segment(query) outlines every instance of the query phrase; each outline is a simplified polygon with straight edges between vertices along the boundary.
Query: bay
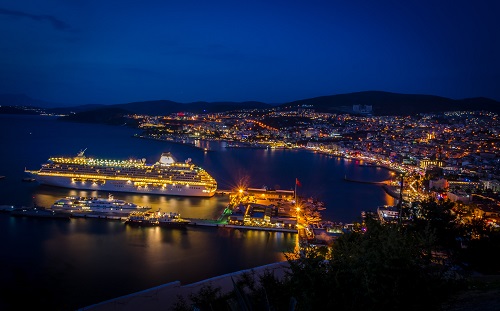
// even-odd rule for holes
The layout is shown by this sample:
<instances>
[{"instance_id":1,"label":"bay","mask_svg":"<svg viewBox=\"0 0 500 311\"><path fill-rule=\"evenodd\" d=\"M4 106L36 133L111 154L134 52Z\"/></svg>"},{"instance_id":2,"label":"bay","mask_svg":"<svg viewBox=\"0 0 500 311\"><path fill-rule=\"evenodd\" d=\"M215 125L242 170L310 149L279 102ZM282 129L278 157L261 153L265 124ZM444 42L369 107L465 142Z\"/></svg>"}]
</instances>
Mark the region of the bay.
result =
<instances>
[{"instance_id":1,"label":"bay","mask_svg":"<svg viewBox=\"0 0 500 311\"><path fill-rule=\"evenodd\" d=\"M10 306L9 291L25 289L37 289L34 297L54 309L69 310L173 281L178 280L184 284L227 273L284 260L284 252L294 249L298 239L295 234L274 233L216 228L189 228L185 230L158 228L129 228L120 222L91 219L72 219L68 221L18 218L0 214L0 242L3 248L0 269L4 301ZM172 152L179 161L191 158L193 162L208 171L218 182L219 189L233 189L240 185L281 189L294 189L296 177L302 186L297 189L300 196L313 197L325 202L326 209L323 213L323 219L346 223L358 220L362 210L374 210L378 205L393 204L394 200L377 185L344 182L345 174L351 178L376 181L391 178L386 169L360 166L358 162L301 150L249 149L225 148L225 142L196 141L196 146L135 138L139 130L125 127L62 122L53 117L6 115L0 115L0 175L7 176L0 180L0 205L40 205L48 207L57 199L70 195L107 197L107 193L50 187L22 181L25 169L38 169L50 156L61 155L73 156L84 148L87 156L110 159L143 158L150 163L157 162L162 152ZM113 197L160 210L179 212L183 217L212 219L217 218L228 203L227 196L215 196L211 198L193 198L117 193Z\"/></svg>"}]
</instances>

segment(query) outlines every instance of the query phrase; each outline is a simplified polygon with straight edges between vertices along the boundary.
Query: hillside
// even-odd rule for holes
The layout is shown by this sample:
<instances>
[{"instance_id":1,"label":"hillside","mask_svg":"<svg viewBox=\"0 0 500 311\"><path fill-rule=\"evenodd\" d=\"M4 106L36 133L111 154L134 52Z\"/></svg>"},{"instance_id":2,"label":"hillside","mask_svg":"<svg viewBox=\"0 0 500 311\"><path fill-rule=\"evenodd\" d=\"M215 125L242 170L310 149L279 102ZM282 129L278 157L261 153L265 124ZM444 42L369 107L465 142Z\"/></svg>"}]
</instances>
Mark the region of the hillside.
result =
<instances>
[{"instance_id":1,"label":"hillside","mask_svg":"<svg viewBox=\"0 0 500 311\"><path fill-rule=\"evenodd\" d=\"M27 110L19 108L15 106L0 106L0 114L22 114L35 115L40 114L36 111L32 110Z\"/></svg>"},{"instance_id":2,"label":"hillside","mask_svg":"<svg viewBox=\"0 0 500 311\"><path fill-rule=\"evenodd\" d=\"M65 104L51 102L35 99L23 94L0 94L0 106L18 106L31 107L48 108L62 106Z\"/></svg>"},{"instance_id":3,"label":"hillside","mask_svg":"<svg viewBox=\"0 0 500 311\"><path fill-rule=\"evenodd\" d=\"M178 112L204 113L204 112L213 113L221 112L244 109L260 109L273 107L270 105L259 102L204 102L182 103L166 100L159 100L155 101L134 102L125 104L111 105L114 107L124 109L138 114L159 115L165 115Z\"/></svg>"},{"instance_id":4,"label":"hillside","mask_svg":"<svg viewBox=\"0 0 500 311\"><path fill-rule=\"evenodd\" d=\"M295 101L281 105L283 107L295 107L299 105L312 105L317 111L328 112L352 112L352 105L372 105L374 115L410 115L420 113L424 113L439 112L457 110L483 110L500 113L500 103L494 100L486 98L477 98L457 100L448 98L430 95L404 94L376 91L366 91L353 93L325 96Z\"/></svg>"},{"instance_id":5,"label":"hillside","mask_svg":"<svg viewBox=\"0 0 500 311\"><path fill-rule=\"evenodd\" d=\"M78 122L87 123L98 123L114 125L123 125L128 123L126 122L131 122L130 120L123 117L123 116L131 113L132 112L118 108L110 107L108 108L104 108L93 110L81 112L58 118L59 120L66 121ZM131 123L127 125L132 125Z\"/></svg>"},{"instance_id":6,"label":"hillside","mask_svg":"<svg viewBox=\"0 0 500 311\"><path fill-rule=\"evenodd\" d=\"M23 95L0 95L0 105L17 106L42 107L48 112L58 114L79 113L103 108L106 116L110 109L118 109L130 113L150 115L166 115L178 112L207 113L213 113L247 109L263 109L277 107L284 109L295 108L299 106L309 106L320 112L341 113L353 113L353 105L372 105L372 114L377 116L384 115L410 115L420 113L426 113L461 110L482 110L500 113L500 102L487 98L482 97L457 100L433 95L403 94L378 91L365 91L352 93L323 96L289 102L277 106L255 101L239 102L203 102L182 103L166 100L144 101L110 105L84 105L68 107L62 106L55 108L46 108L54 104L33 99ZM81 119L96 119L84 114Z\"/></svg>"}]
</instances>

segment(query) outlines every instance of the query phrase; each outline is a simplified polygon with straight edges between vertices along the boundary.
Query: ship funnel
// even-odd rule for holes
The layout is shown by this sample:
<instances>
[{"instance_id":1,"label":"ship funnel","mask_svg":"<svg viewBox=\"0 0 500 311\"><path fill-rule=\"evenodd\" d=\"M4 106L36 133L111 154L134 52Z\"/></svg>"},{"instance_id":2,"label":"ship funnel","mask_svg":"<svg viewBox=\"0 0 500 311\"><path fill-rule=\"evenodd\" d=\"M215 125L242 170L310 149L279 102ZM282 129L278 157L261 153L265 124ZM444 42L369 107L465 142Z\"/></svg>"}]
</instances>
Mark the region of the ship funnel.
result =
<instances>
[{"instance_id":1,"label":"ship funnel","mask_svg":"<svg viewBox=\"0 0 500 311\"><path fill-rule=\"evenodd\" d=\"M159 163L162 165L170 165L176 162L176 161L172 154L170 153L162 153L161 157L160 158Z\"/></svg>"}]
</instances>

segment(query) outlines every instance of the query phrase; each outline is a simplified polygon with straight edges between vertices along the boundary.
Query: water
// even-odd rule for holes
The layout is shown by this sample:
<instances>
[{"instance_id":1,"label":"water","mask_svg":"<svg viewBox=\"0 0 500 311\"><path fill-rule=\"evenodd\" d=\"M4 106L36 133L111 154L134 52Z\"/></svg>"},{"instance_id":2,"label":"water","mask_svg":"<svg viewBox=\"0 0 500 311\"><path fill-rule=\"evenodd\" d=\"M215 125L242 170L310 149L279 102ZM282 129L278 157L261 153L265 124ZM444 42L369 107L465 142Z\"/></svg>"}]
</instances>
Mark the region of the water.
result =
<instances>
[{"instance_id":1,"label":"water","mask_svg":"<svg viewBox=\"0 0 500 311\"><path fill-rule=\"evenodd\" d=\"M130 228L117 221L107 221L91 219L73 219L69 221L19 218L0 213L0 240L3 249L0 264L0 284L6 284L0 290L5 301L9 301L9 292L17 289L36 288L37 298L55 309L72 309L177 280L185 284L222 274L284 260L283 252L295 248L297 237L291 234L190 227L184 230L157 228ZM293 189L297 177L302 185L298 190L299 195L316 198L325 202L324 219L340 222L351 222L358 219L362 210L375 209L378 205L393 204L393 200L377 185L344 182L344 174L354 179L381 180L390 178L389 172L381 168L363 167L356 162L305 151L225 148L225 142L196 142L199 146L211 148L209 152L186 145L141 139L133 137L137 130L124 127L61 122L52 117L0 115L0 174L7 178L0 180L0 204L49 206L59 198L70 195L107 197L108 193L49 187L22 181L25 176L24 169L37 169L52 155L75 155L79 150L87 148L86 155L101 158L123 159L131 157L144 158L150 163L157 161L162 152L171 151L180 161L189 158L209 172L218 182L220 189L231 189L244 182L248 186ZM197 198L168 197L121 193L114 193L114 197L158 209L177 212L187 218L216 218L228 203L227 197Z\"/></svg>"}]
</instances>

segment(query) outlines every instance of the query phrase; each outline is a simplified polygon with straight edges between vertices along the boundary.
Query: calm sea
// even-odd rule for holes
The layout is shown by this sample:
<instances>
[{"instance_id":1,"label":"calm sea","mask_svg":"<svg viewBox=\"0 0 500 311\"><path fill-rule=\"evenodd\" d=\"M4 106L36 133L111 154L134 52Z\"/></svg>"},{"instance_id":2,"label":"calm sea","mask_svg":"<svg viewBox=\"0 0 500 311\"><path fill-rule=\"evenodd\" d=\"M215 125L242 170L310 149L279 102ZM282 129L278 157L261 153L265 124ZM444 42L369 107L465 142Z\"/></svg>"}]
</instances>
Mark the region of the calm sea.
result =
<instances>
[{"instance_id":1,"label":"calm sea","mask_svg":"<svg viewBox=\"0 0 500 311\"><path fill-rule=\"evenodd\" d=\"M70 310L177 280L185 284L222 274L284 260L283 252L294 249L297 238L295 234L275 233L208 228L189 228L185 230L154 228L130 228L119 222L90 219L73 219L69 221L19 218L0 213L0 241L2 249L0 260L0 309L10 304L13 296L8 293L23 290L34 290L32 297L55 309ZM47 207L59 198L71 195L107 197L108 193L57 188L21 181L25 176L24 169L38 169L51 155L74 155L85 147L87 156L110 159L145 158L149 163L156 162L162 152L171 152L180 160L191 158L194 163L203 167L217 180L220 189L231 189L241 184L251 187L266 187L280 189L293 189L297 177L303 185L297 189L300 196L316 198L324 202L327 209L323 213L323 219L346 223L358 220L362 210L374 210L378 206L395 202L377 185L344 182L344 177L376 181L388 179L390 175L385 169L361 166L355 161L341 159L306 151L225 148L224 142L195 142L198 146L210 148L207 152L193 146L142 139L134 137L138 130L123 127L62 122L53 117L6 115L0 115L0 174L7 177L0 180L0 205L21 205L32 206L34 202ZM211 198L190 198L114 193L114 197L158 209L178 212L185 218L216 218L228 203L226 196L215 196Z\"/></svg>"}]
</instances>

